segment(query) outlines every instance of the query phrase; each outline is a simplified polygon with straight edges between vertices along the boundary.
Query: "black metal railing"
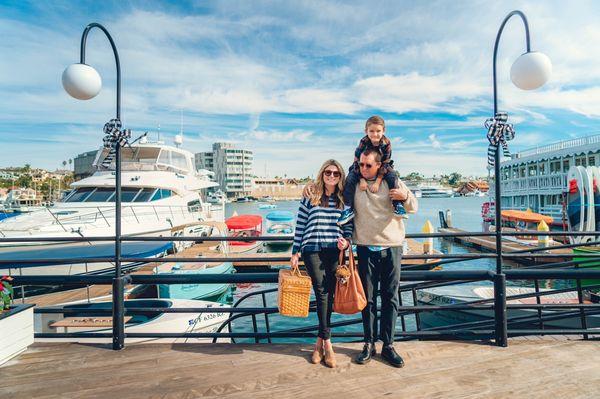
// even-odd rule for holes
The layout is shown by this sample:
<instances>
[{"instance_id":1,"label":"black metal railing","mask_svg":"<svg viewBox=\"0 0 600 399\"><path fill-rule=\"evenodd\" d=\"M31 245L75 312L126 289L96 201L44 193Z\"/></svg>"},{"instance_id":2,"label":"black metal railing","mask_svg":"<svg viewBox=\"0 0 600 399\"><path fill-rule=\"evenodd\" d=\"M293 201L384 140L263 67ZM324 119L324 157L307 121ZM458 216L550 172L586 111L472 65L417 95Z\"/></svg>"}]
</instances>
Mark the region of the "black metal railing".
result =
<instances>
[{"instance_id":1,"label":"black metal railing","mask_svg":"<svg viewBox=\"0 0 600 399\"><path fill-rule=\"evenodd\" d=\"M402 280L409 283L400 287L401 304L398 310L401 327L396 333L396 339L454 339L459 338L494 339L497 345L506 346L508 337L523 335L581 335L585 339L600 334L596 322L600 317L600 303L585 303L586 291L600 288L600 284L583 285L582 280L600 279L600 270L589 270L587 266L600 265L600 254L555 254L544 252L552 248L534 247L528 250L497 253L437 254L404 255L404 259L436 259L429 266L483 259L560 258L558 262L501 271L471 270L402 271ZM122 325L112 332L36 333L36 338L109 338L124 343L124 338L186 338L227 339L233 342L237 339L265 340L316 337L316 325L276 331L271 330L269 315L277 314L277 307L268 305L267 294L275 292L276 288L252 292L239 300L231 307L155 308L124 306L123 292L125 284L198 284L277 283L277 273L272 272L219 275L152 275L132 274L126 269L120 279L110 275L29 275L14 276L15 287L30 285L66 285L70 287L83 287L91 285L113 285L112 307L120 309L113 321ZM215 332L164 332L134 333L124 331L124 316L145 312L184 313L224 313L230 315ZM483 281L493 282L494 297L467 301L459 304L429 305L419 304L418 292L425 289ZM288 237L128 237L122 237L120 241L270 241L289 240ZM424 328L422 318L431 312L464 312L477 315L477 320ZM42 262L59 264L115 262L114 256L101 258L39 259L1 259L0 263L16 268ZM267 260L259 255L250 257L179 257L175 255L167 259L173 262L245 262L258 264ZM410 234L406 238L450 238L474 236L494 237L496 233L460 232L456 233ZM534 285L533 292L506 297L507 281L532 280ZM599 236L600 232L547 232L527 231L502 235L561 236ZM540 289L539 281L549 279L573 280L576 286L546 291ZM576 291L576 303L542 303L545 296ZM64 237L47 239L34 239L37 242L113 241L113 237L80 238ZM34 313L81 314L81 309L70 309L63 306L37 307ZM233 322L248 316L252 321L252 332L233 332ZM240 306L246 299L261 295L262 306L245 307ZM350 316L345 320L333 323L334 328L360 323L360 318ZM362 338L362 333L334 331L333 337ZM137 258L122 256L121 262L152 262L158 259ZM94 309L93 315L115 315L114 309ZM530 299L536 302L529 304L507 304L507 300ZM289 256L268 257L268 262L289 262ZM561 249L589 246L593 243L560 245ZM0 242L28 242L26 239L0 238ZM408 330L406 320L413 318L416 330ZM266 331L259 331L258 321L261 315ZM549 324L559 325L566 320L570 326L549 328ZM573 327L575 319L579 321L577 328ZM531 311L525 315L516 311Z\"/></svg>"}]
</instances>

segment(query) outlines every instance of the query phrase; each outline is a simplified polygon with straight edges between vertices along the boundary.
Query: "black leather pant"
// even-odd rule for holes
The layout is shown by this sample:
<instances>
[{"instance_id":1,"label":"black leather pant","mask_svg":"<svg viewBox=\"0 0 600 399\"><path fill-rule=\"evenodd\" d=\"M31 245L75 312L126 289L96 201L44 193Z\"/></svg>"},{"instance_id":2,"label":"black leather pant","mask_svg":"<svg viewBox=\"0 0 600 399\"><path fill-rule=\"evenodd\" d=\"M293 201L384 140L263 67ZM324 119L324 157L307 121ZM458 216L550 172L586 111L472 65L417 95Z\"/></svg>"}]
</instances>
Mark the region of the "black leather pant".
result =
<instances>
[{"instance_id":1,"label":"black leather pant","mask_svg":"<svg viewBox=\"0 0 600 399\"><path fill-rule=\"evenodd\" d=\"M358 261L358 269L367 300L367 305L362 312L362 316L365 342L375 342L380 337L384 345L391 345L394 341L395 328L399 304L400 267L402 252L402 247L394 247L379 251L372 251L365 246L357 246ZM376 294L378 285L381 297L380 336L378 336L377 315L377 301Z\"/></svg>"}]
</instances>

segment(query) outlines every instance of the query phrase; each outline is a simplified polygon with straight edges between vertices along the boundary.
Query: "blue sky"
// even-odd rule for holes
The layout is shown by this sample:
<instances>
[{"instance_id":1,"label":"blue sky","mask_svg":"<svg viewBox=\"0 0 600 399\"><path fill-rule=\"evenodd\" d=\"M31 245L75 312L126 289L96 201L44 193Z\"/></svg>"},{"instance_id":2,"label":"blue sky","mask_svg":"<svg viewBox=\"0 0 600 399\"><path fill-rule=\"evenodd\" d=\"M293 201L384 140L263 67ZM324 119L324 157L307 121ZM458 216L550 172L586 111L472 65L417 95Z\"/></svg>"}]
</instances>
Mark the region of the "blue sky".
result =
<instances>
[{"instance_id":1,"label":"blue sky","mask_svg":"<svg viewBox=\"0 0 600 399\"><path fill-rule=\"evenodd\" d=\"M499 108L508 111L518 134L510 144L512 152L561 140L600 133L600 2L589 1L462 1L343 1L190 1L186 2L132 1L50 1L44 2L0 1L0 144L3 149L1 166L29 164L52 169L63 161L101 145L103 124L114 115L115 79L114 62L108 42L98 30L90 34L86 61L97 69L103 78L103 91L91 101L75 101L63 91L60 80L64 67L78 61L81 32L88 22L102 22L112 34L120 53L123 78L123 123L136 133L155 132L160 123L162 138L170 142L180 127L180 115L183 111L185 147L194 152L209 150L214 141L232 141L255 152L255 174L299 176L313 175L324 159L335 158L349 166L355 146L363 134L364 120L374 113L385 117L397 168L403 175L416 170L428 176L456 171L468 175L486 175L486 143L483 121L492 114L492 52L496 32L504 16L513 9L522 9L529 19L533 49L546 53L553 61L553 76L546 86L534 92L522 92L509 81L510 64L524 51L523 25L515 18L506 26L499 52Z\"/></svg>"}]
</instances>

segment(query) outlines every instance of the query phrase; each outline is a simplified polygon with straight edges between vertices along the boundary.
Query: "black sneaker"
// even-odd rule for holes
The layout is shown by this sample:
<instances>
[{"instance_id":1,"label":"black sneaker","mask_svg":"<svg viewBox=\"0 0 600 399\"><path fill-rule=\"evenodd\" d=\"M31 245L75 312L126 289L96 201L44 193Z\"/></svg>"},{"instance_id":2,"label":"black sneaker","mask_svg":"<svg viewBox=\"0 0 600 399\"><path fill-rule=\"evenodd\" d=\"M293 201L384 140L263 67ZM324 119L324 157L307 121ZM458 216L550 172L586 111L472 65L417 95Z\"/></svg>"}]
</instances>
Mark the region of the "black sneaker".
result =
<instances>
[{"instance_id":1,"label":"black sneaker","mask_svg":"<svg viewBox=\"0 0 600 399\"><path fill-rule=\"evenodd\" d=\"M365 343L362 350L360 354L356 356L355 360L357 364L365 364L369 362L376 353L376 349L374 343Z\"/></svg>"},{"instance_id":2,"label":"black sneaker","mask_svg":"<svg viewBox=\"0 0 600 399\"><path fill-rule=\"evenodd\" d=\"M395 350L393 346L389 345L390 346L383 346L381 354L382 358L386 360L389 364L395 367L400 368L404 366L404 362L402 358Z\"/></svg>"}]
</instances>

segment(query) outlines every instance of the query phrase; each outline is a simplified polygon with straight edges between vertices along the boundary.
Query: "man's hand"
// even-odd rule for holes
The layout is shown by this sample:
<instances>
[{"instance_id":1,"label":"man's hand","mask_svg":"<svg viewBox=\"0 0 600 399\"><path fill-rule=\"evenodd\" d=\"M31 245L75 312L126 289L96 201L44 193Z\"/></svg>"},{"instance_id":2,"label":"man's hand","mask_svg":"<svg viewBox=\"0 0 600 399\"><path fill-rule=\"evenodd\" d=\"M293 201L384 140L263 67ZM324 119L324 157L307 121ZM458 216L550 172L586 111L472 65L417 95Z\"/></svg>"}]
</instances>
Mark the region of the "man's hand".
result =
<instances>
[{"instance_id":1,"label":"man's hand","mask_svg":"<svg viewBox=\"0 0 600 399\"><path fill-rule=\"evenodd\" d=\"M366 191L368 187L367 181L363 178L360 179L359 187L361 191Z\"/></svg>"},{"instance_id":2,"label":"man's hand","mask_svg":"<svg viewBox=\"0 0 600 399\"><path fill-rule=\"evenodd\" d=\"M380 183L377 181L376 181L368 187L370 192L373 193L377 193L379 189Z\"/></svg>"},{"instance_id":3,"label":"man's hand","mask_svg":"<svg viewBox=\"0 0 600 399\"><path fill-rule=\"evenodd\" d=\"M349 241L344 238L338 238L337 242L337 246L340 251L345 250L349 245Z\"/></svg>"},{"instance_id":4,"label":"man's hand","mask_svg":"<svg viewBox=\"0 0 600 399\"><path fill-rule=\"evenodd\" d=\"M394 200L405 201L408 197L408 189L407 189L403 187L399 188L391 189L389 195L392 200Z\"/></svg>"},{"instance_id":5,"label":"man's hand","mask_svg":"<svg viewBox=\"0 0 600 399\"><path fill-rule=\"evenodd\" d=\"M314 183L310 182L311 183L307 183L304 188L302 194L304 198L308 198L312 196L314 192Z\"/></svg>"},{"instance_id":6,"label":"man's hand","mask_svg":"<svg viewBox=\"0 0 600 399\"><path fill-rule=\"evenodd\" d=\"M299 252L293 255L292 255L290 263L292 269L297 269L300 256L300 254Z\"/></svg>"}]
</instances>

